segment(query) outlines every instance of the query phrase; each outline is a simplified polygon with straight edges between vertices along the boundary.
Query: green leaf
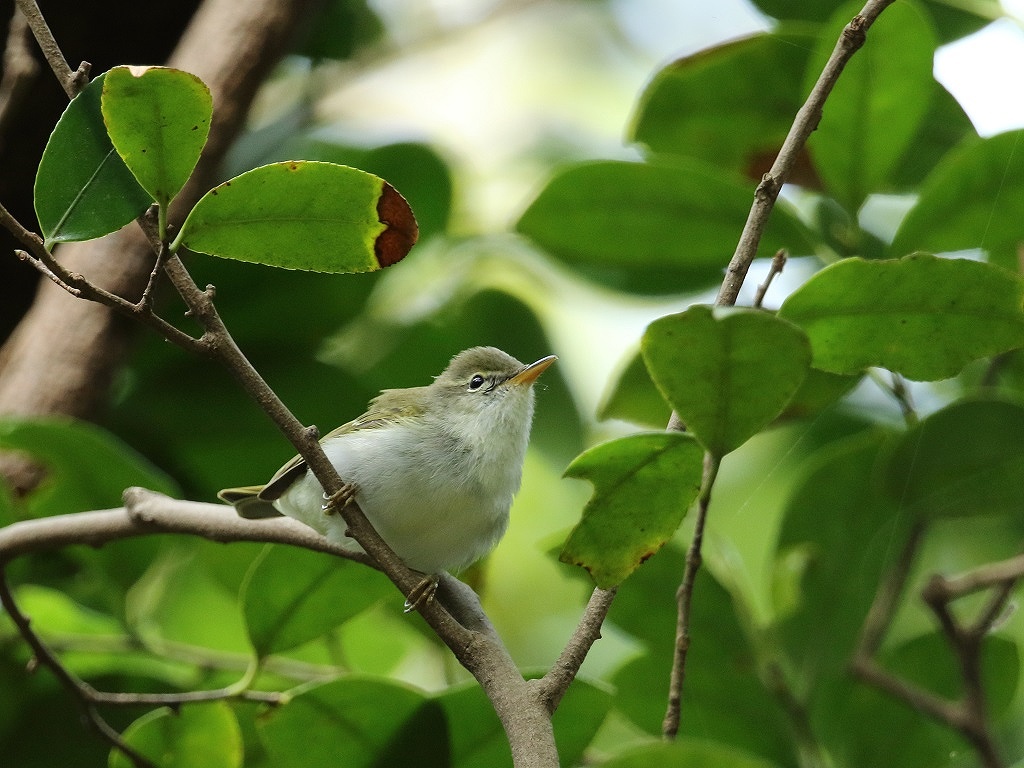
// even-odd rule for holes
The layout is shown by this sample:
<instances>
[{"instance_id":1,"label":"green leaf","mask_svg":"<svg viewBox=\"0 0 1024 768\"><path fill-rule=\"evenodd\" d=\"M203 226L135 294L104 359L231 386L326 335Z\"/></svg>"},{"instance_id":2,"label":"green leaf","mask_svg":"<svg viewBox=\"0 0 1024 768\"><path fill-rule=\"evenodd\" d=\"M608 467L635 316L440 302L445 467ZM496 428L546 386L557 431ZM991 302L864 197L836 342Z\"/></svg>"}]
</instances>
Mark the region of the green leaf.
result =
<instances>
[{"instance_id":1,"label":"green leaf","mask_svg":"<svg viewBox=\"0 0 1024 768\"><path fill-rule=\"evenodd\" d=\"M891 180L896 188L910 190L919 193L922 182L939 166L946 162L945 155L963 143L972 140L977 141L979 137L969 117L953 96L940 84L930 104L928 113L922 121L911 151L904 154L899 166L893 174ZM891 252L893 256L905 256L907 252ZM867 255L862 253L850 255Z\"/></svg>"},{"instance_id":2,"label":"green leaf","mask_svg":"<svg viewBox=\"0 0 1024 768\"><path fill-rule=\"evenodd\" d=\"M861 379L861 375L843 375L826 372L812 367L808 369L807 374L800 386L787 405L781 418L801 418L815 415L841 398L854 388Z\"/></svg>"},{"instance_id":3,"label":"green leaf","mask_svg":"<svg viewBox=\"0 0 1024 768\"><path fill-rule=\"evenodd\" d=\"M573 165L557 173L519 219L517 230L585 276L618 289L652 293L678 293L705 288L719 280L749 212L752 190L751 185L726 172L688 157L647 163L604 161ZM767 253L785 247L797 254L810 250L805 231L784 206L776 207L761 247Z\"/></svg>"},{"instance_id":4,"label":"green leaf","mask_svg":"<svg viewBox=\"0 0 1024 768\"><path fill-rule=\"evenodd\" d=\"M91 424L60 417L37 417L29 419L9 418L0 419L0 448L23 451L44 464L50 472L43 485L32 494L28 504L29 516L36 517L121 506L121 493L129 486L138 485L170 495L178 494L174 481L126 444L101 428Z\"/></svg>"},{"instance_id":5,"label":"green leaf","mask_svg":"<svg viewBox=\"0 0 1024 768\"><path fill-rule=\"evenodd\" d=\"M162 206L166 206L178 193L191 175L208 137L213 108L211 92L197 76L180 70L162 67L138 67L118 66L106 73L101 102L102 115L111 141L118 153L144 189Z\"/></svg>"},{"instance_id":6,"label":"green leaf","mask_svg":"<svg viewBox=\"0 0 1024 768\"><path fill-rule=\"evenodd\" d=\"M970 138L940 160L921 187L919 200L903 221L889 251L896 257L916 250L948 252L977 248L987 251L992 261L1013 271L1018 271L1018 249L1021 238L1019 219L1024 206L1024 131L1015 131L984 139Z\"/></svg>"},{"instance_id":7,"label":"green leaf","mask_svg":"<svg viewBox=\"0 0 1024 768\"><path fill-rule=\"evenodd\" d=\"M458 686L453 686L442 692L436 699L443 709L450 731L452 768L487 768L511 764L512 758L508 740L493 707L478 684L474 682Z\"/></svg>"},{"instance_id":8,"label":"green leaf","mask_svg":"<svg viewBox=\"0 0 1024 768\"><path fill-rule=\"evenodd\" d=\"M299 157L305 160L324 161L358 168L386 179L401 191L416 214L421 240L445 232L451 215L453 188L452 174L443 156L433 146L412 142L402 142L369 148L346 145L320 138L317 132L286 144L281 150L284 154L271 159Z\"/></svg>"},{"instance_id":9,"label":"green leaf","mask_svg":"<svg viewBox=\"0 0 1024 768\"><path fill-rule=\"evenodd\" d=\"M257 724L273 768L370 768L407 765L428 768L448 768L450 751L448 729L442 708L438 703L407 687L369 679L342 679L315 688L294 698L289 704L264 715Z\"/></svg>"},{"instance_id":10,"label":"green leaf","mask_svg":"<svg viewBox=\"0 0 1024 768\"><path fill-rule=\"evenodd\" d=\"M915 380L937 380L953 376L971 361L1024 346L1024 280L998 267L962 259L943 259L922 253L899 260L867 261L857 258L845 259L818 272L785 301L778 314L803 328L811 340L814 366L829 372L852 374L872 365L888 368Z\"/></svg>"},{"instance_id":11,"label":"green leaf","mask_svg":"<svg viewBox=\"0 0 1024 768\"><path fill-rule=\"evenodd\" d=\"M882 571L900 551L910 525L909 516L899 514L899 509L877 489L874 480L878 455L887 435L879 432L867 432L844 439L813 455L786 506L776 545L776 568L789 572L775 583L788 582L791 586L780 609L786 615L778 621L777 633L788 659L784 666L791 671L793 689L812 692L837 677L843 677ZM802 568L796 580L791 577L794 564Z\"/></svg>"},{"instance_id":12,"label":"green leaf","mask_svg":"<svg viewBox=\"0 0 1024 768\"><path fill-rule=\"evenodd\" d=\"M1024 409L1013 403L995 400L974 400L957 402L929 416L902 435L887 458L885 469L885 486L890 495L901 507L919 516L936 517L955 517L979 515L1009 515L1022 520L1021 490L1024 486Z\"/></svg>"},{"instance_id":13,"label":"green leaf","mask_svg":"<svg viewBox=\"0 0 1024 768\"><path fill-rule=\"evenodd\" d=\"M176 642L243 654L250 654L251 648L238 598L238 589L225 584L211 573L212 567L208 562L204 563L199 553L215 544L188 540L173 546L168 545L158 554L152 554L150 566L132 585L124 601L125 617L134 634L157 645L163 642ZM106 567L116 569L116 561Z\"/></svg>"},{"instance_id":14,"label":"green leaf","mask_svg":"<svg viewBox=\"0 0 1024 768\"><path fill-rule=\"evenodd\" d=\"M129 745L148 757L160 768L240 768L243 763L242 741L238 724L229 706L222 701L209 704L184 706L178 713L166 708L150 712L134 722L124 733L124 739ZM117 750L111 750L109 764L110 768L132 768L133 762Z\"/></svg>"},{"instance_id":15,"label":"green leaf","mask_svg":"<svg viewBox=\"0 0 1024 768\"><path fill-rule=\"evenodd\" d=\"M832 15L834 9L839 3L834 0L825 1L819 0L755 0L754 5L767 15L780 19L797 19L824 22Z\"/></svg>"},{"instance_id":16,"label":"green leaf","mask_svg":"<svg viewBox=\"0 0 1024 768\"><path fill-rule=\"evenodd\" d=\"M297 47L296 53L314 59L328 58L342 60L350 58L362 46L371 44L383 36L385 29L382 21L367 4L365 0L332 0L312 8L314 15L304 29L305 37Z\"/></svg>"},{"instance_id":17,"label":"green leaf","mask_svg":"<svg viewBox=\"0 0 1024 768\"><path fill-rule=\"evenodd\" d=\"M818 174L831 194L851 211L856 211L869 193L891 190L892 175L917 134L938 86L932 75L933 57L937 39L926 13L911 0L889 6L869 30L867 42L847 64L830 95L820 122L808 143ZM808 66L805 92L811 88L834 49L839 32L861 9L863 2L854 0L837 8L827 27L832 33L822 35Z\"/></svg>"},{"instance_id":18,"label":"green leaf","mask_svg":"<svg viewBox=\"0 0 1024 768\"><path fill-rule=\"evenodd\" d=\"M582 520L572 531L560 556L561 561L585 567L600 587L606 588L620 583L666 542L676 530L699 491L702 477L702 450L689 435L677 433L644 433L614 440L591 448L576 458L565 471L565 476L588 480L594 484L594 494L584 509Z\"/></svg>"},{"instance_id":19,"label":"green leaf","mask_svg":"<svg viewBox=\"0 0 1024 768\"><path fill-rule=\"evenodd\" d=\"M268 546L254 564L242 591L242 602L249 635L258 656L262 657L295 647L325 634L393 592L386 580L376 571L356 563L314 552L284 546Z\"/></svg>"},{"instance_id":20,"label":"green leaf","mask_svg":"<svg viewBox=\"0 0 1024 768\"><path fill-rule=\"evenodd\" d=\"M809 368L810 349L807 339L798 327L759 310L733 310L718 314L709 307L697 305L683 312L661 318L650 325L643 338L642 351L652 378L686 425L705 448L719 458L738 447L777 417L798 389Z\"/></svg>"},{"instance_id":21,"label":"green leaf","mask_svg":"<svg viewBox=\"0 0 1024 768\"><path fill-rule=\"evenodd\" d=\"M929 0L926 4L930 17L934 19L942 42L948 42L972 33L989 23L1003 12L998 0L983 0L958 7L947 0ZM755 0L755 5L765 13L778 19L796 19L818 21L826 21L840 3L836 0ZM836 38L831 29L828 33L834 44Z\"/></svg>"},{"instance_id":22,"label":"green leaf","mask_svg":"<svg viewBox=\"0 0 1024 768\"><path fill-rule=\"evenodd\" d=\"M114 232L144 213L152 201L117 154L108 136L101 114L101 95L106 73L96 78L70 102L54 129L41 158L34 185L34 205L47 248L58 242L88 240Z\"/></svg>"},{"instance_id":23,"label":"green leaf","mask_svg":"<svg viewBox=\"0 0 1024 768\"><path fill-rule=\"evenodd\" d=\"M616 418L654 428L664 428L670 417L671 409L650 377L639 350L634 350L630 355L616 376L611 388L606 392L596 412L601 420Z\"/></svg>"},{"instance_id":24,"label":"green leaf","mask_svg":"<svg viewBox=\"0 0 1024 768\"><path fill-rule=\"evenodd\" d=\"M661 768L774 768L777 764L752 755L725 744L710 741L688 740L681 740L674 743L664 743L646 744L630 748L603 763L604 768L647 768L654 766Z\"/></svg>"},{"instance_id":25,"label":"green leaf","mask_svg":"<svg viewBox=\"0 0 1024 768\"><path fill-rule=\"evenodd\" d=\"M678 60L661 70L643 92L630 132L630 138L646 145L653 152L688 156L740 173L775 153L781 145L802 102L801 82L814 37L805 29L783 29L725 43Z\"/></svg>"},{"instance_id":26,"label":"green leaf","mask_svg":"<svg viewBox=\"0 0 1024 768\"><path fill-rule=\"evenodd\" d=\"M190 212L172 246L172 251L183 245L192 250L221 257L285 268L327 272L366 272L389 266L404 258L418 238L418 229L410 206L390 184L375 176L349 167L319 162L292 161L262 166L242 174L207 192Z\"/></svg>"}]
</instances>

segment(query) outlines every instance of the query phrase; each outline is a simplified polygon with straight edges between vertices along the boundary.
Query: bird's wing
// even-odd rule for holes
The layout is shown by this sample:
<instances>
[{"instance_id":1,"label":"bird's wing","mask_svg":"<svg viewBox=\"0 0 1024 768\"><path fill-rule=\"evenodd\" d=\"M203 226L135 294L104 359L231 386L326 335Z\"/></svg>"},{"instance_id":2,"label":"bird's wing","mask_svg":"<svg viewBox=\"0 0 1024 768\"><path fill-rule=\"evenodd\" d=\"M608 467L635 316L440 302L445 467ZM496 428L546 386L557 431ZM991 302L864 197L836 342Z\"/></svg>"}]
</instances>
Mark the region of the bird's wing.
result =
<instances>
[{"instance_id":1,"label":"bird's wing","mask_svg":"<svg viewBox=\"0 0 1024 768\"><path fill-rule=\"evenodd\" d=\"M259 493L263 490L263 486L251 486L223 489L218 494L218 498L233 506L241 517L249 519L261 519L274 517L280 514L269 501L264 501L259 498Z\"/></svg>"},{"instance_id":2,"label":"bird's wing","mask_svg":"<svg viewBox=\"0 0 1024 768\"><path fill-rule=\"evenodd\" d=\"M414 414L403 398L401 402L393 393L403 391L385 390L372 400L369 410L359 417L333 430L320 439L321 444L347 433L358 431L375 429L398 422ZM298 454L276 472L270 481L257 492L258 501L271 502L280 498L292 484L304 476L307 469L307 462Z\"/></svg>"}]
</instances>

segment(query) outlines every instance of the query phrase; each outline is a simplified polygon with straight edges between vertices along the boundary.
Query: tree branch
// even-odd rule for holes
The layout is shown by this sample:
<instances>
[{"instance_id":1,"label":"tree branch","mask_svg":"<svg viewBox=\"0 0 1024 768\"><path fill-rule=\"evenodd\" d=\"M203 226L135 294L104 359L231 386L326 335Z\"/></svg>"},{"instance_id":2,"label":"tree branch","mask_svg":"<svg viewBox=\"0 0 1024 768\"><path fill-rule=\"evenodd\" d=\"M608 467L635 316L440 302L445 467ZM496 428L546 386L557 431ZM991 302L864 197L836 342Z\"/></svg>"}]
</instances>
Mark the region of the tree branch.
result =
<instances>
[{"instance_id":1,"label":"tree branch","mask_svg":"<svg viewBox=\"0 0 1024 768\"><path fill-rule=\"evenodd\" d=\"M867 616L851 664L852 671L863 680L962 734L974 747L986 768L1003 768L1004 763L999 755L988 724L981 665L982 641L1000 617L1013 588L1024 573L1024 556L984 566L959 577L948 579L940 575L933 575L922 591L921 597L935 615L941 630L957 659L964 688L963 696L957 701L948 700L884 669L875 658L894 615L924 533L924 525L918 524L911 532L900 556L893 564L878 591ZM973 623L962 626L951 609L952 601L983 589L992 589L992 595Z\"/></svg>"},{"instance_id":2,"label":"tree branch","mask_svg":"<svg viewBox=\"0 0 1024 768\"><path fill-rule=\"evenodd\" d=\"M702 542L712 490L720 465L720 459L707 452L704 458L704 467L694 534L687 552L683 579L677 591L677 625L672 668L670 676L668 702L662 726L662 737L671 741L677 736L681 719L682 690L685 679L685 666L691 639L690 632L691 607L694 584L702 562Z\"/></svg>"},{"instance_id":3,"label":"tree branch","mask_svg":"<svg viewBox=\"0 0 1024 768\"><path fill-rule=\"evenodd\" d=\"M154 764L127 744L97 711L93 696L94 690L67 670L35 633L31 627L30 621L19 609L10 590L6 575L6 559L0 556L0 603L32 650L34 663L45 665L55 676L61 685L73 695L80 706L87 722L114 748L118 749L138 768L155 768Z\"/></svg>"},{"instance_id":4,"label":"tree branch","mask_svg":"<svg viewBox=\"0 0 1024 768\"><path fill-rule=\"evenodd\" d=\"M734 306L750 266L756 257L761 238L782 187L789 177L798 155L821 119L824 104L848 61L864 43L867 31L877 18L895 0L870 0L843 30L831 55L805 102L798 112L775 161L756 189L752 206L715 302L715 306ZM673 666L670 678L669 700L662 728L663 736L668 739L675 738L680 724L682 692L689 641L689 612L694 580L702 562L701 548L712 484L718 467L718 460L706 455L701 501L692 542L688 551L683 579L677 593L678 609L677 632ZM674 410L666 427L667 431L685 431L685 425ZM780 259L777 253L765 290ZM709 472L712 462L715 468Z\"/></svg>"},{"instance_id":5,"label":"tree branch","mask_svg":"<svg viewBox=\"0 0 1024 768\"><path fill-rule=\"evenodd\" d=\"M536 682L538 696L546 705L549 712L553 714L569 686L576 677L592 646L601 636L601 628L617 591L617 587L609 589L596 588L593 592L586 608L574 632L555 663L545 676Z\"/></svg>"},{"instance_id":6,"label":"tree branch","mask_svg":"<svg viewBox=\"0 0 1024 768\"><path fill-rule=\"evenodd\" d=\"M847 63L865 42L867 32L878 16L895 0L869 0L858 15L844 28L829 59L794 121L773 164L756 189L754 201L716 301L719 306L734 306L750 265L756 256L762 235L779 193L791 174L797 158L809 137L819 124L825 103Z\"/></svg>"},{"instance_id":7,"label":"tree branch","mask_svg":"<svg viewBox=\"0 0 1024 768\"><path fill-rule=\"evenodd\" d=\"M295 520L284 517L262 520L248 520L240 517L227 505L176 500L142 488L128 488L124 494L125 507L115 509L85 512L20 521L0 528L0 559L10 560L26 555L76 545L98 547L111 542L140 536L171 533L193 535L221 543L248 541L292 545L349 559L373 566L365 554L350 551L328 541L314 530Z\"/></svg>"}]
</instances>

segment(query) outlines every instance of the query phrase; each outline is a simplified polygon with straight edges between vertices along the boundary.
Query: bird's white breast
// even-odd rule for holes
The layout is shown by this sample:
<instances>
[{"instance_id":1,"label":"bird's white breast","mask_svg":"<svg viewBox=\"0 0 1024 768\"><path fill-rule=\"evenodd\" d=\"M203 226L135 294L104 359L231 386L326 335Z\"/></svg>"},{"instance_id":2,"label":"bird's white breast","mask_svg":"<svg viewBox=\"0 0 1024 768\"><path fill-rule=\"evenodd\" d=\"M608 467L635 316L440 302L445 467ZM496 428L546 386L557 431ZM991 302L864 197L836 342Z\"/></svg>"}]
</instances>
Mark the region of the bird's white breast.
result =
<instances>
[{"instance_id":1,"label":"bird's white breast","mask_svg":"<svg viewBox=\"0 0 1024 768\"><path fill-rule=\"evenodd\" d=\"M353 431L324 441L323 448L343 479L357 486L356 501L377 531L410 568L428 573L462 569L490 551L505 531L513 495L518 489L529 430L529 419L522 428L496 423L481 431L479 423L472 429L473 441L453 430L399 424ZM280 512L299 519L338 543L355 547L355 543L345 536L346 526L340 515L325 515L322 510L322 488L309 471L275 503Z\"/></svg>"}]
</instances>

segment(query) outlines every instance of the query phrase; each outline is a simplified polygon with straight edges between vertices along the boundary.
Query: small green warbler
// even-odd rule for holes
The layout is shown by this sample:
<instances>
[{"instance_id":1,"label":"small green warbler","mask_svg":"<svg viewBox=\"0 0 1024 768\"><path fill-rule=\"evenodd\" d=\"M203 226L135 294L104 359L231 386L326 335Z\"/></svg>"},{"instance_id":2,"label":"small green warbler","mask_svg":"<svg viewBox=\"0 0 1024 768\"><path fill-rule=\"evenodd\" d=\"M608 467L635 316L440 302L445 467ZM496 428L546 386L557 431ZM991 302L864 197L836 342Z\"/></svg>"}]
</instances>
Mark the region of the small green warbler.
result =
<instances>
[{"instance_id":1,"label":"small green warbler","mask_svg":"<svg viewBox=\"0 0 1024 768\"><path fill-rule=\"evenodd\" d=\"M321 438L321 446L343 480L354 488L354 498L374 528L408 567L431 576L434 587L441 572L462 570L491 551L507 529L510 506L518 489L534 411L533 382L558 358L549 355L527 366L495 347L476 347L460 352L430 385L405 389L388 389L372 400L367 412ZM248 518L280 513L301 521L343 546L358 550L341 515L327 513L323 488L298 455L282 467L266 485L224 489L218 495Z\"/></svg>"}]
</instances>

